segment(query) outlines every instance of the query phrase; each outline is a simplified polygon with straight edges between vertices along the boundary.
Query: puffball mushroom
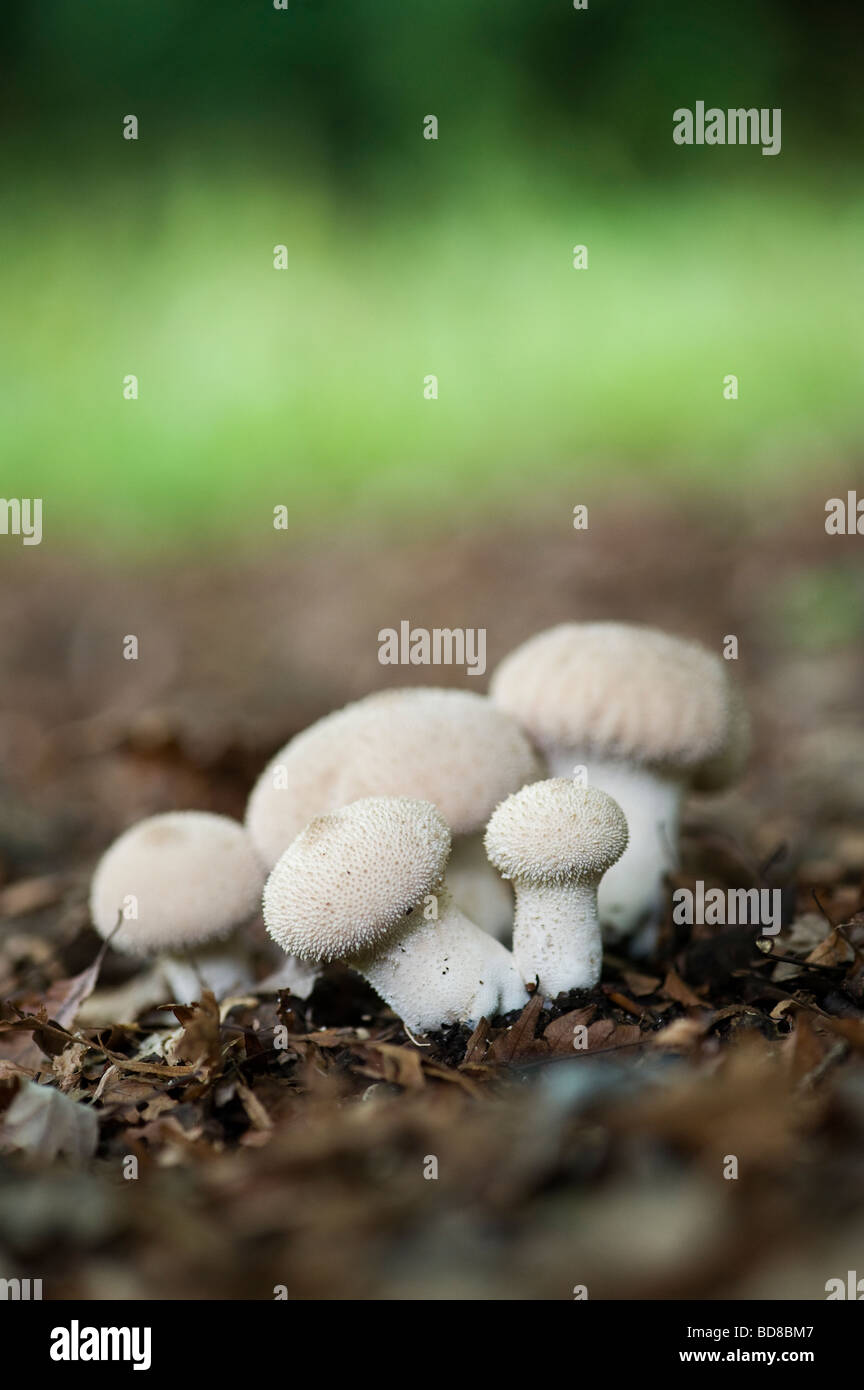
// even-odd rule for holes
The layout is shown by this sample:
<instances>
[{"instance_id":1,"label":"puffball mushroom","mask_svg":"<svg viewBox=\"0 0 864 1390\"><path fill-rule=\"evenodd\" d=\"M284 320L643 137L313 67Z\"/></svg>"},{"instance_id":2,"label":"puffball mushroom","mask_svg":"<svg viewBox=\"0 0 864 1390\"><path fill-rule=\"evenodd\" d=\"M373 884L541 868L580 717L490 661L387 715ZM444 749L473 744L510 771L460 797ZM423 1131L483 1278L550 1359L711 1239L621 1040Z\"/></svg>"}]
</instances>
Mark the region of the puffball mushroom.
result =
<instances>
[{"instance_id":1,"label":"puffball mushroom","mask_svg":"<svg viewBox=\"0 0 864 1390\"><path fill-rule=\"evenodd\" d=\"M553 776L572 776L576 767L585 766L588 781L612 795L622 806L629 828L629 847L603 881L599 893L600 919L613 937L642 932L633 949L651 948L655 925L661 916L663 877L676 866L681 800L688 785L715 790L736 778L746 758L749 727L744 706L729 682L723 661L698 644L649 627L614 623L569 623L538 634L505 658L492 676L490 691L495 703L517 718L546 757Z\"/></svg>"},{"instance_id":2,"label":"puffball mushroom","mask_svg":"<svg viewBox=\"0 0 864 1390\"><path fill-rule=\"evenodd\" d=\"M286 952L305 960L342 961L362 974L411 1029L423 1032L454 1022L474 1023L523 1006L528 997L510 952L468 919L453 903L443 879L451 845L451 832L439 810L431 802L409 798L371 797L313 819L284 852L266 882L263 901L264 919L271 936Z\"/></svg>"},{"instance_id":3,"label":"puffball mushroom","mask_svg":"<svg viewBox=\"0 0 864 1390\"><path fill-rule=\"evenodd\" d=\"M265 875L243 826L229 818L205 812L183 811L156 815L136 823L114 842L99 861L92 880L90 899L91 918L99 934L124 954L157 959L160 974L177 1001L186 1003L200 997L202 983L220 997L236 985L246 986L251 979L244 944L235 930L254 916L259 905Z\"/></svg>"},{"instance_id":4,"label":"puffball mushroom","mask_svg":"<svg viewBox=\"0 0 864 1390\"><path fill-rule=\"evenodd\" d=\"M430 801L438 807L452 831L454 848L447 876L454 899L472 920L498 937L512 925L512 895L486 861L481 836L490 813L503 797L542 775L542 764L515 720L484 696L456 690L419 687L375 693L323 718L286 744L265 768L251 794L246 815L247 829L266 866L271 868L302 828L313 818L369 796L406 796Z\"/></svg>"},{"instance_id":5,"label":"puffball mushroom","mask_svg":"<svg viewBox=\"0 0 864 1390\"><path fill-rule=\"evenodd\" d=\"M602 938L598 915L597 892L601 877L619 860L627 847L627 822L617 802L596 787L581 787L569 779L557 778L536 783L507 798L491 816L485 839L488 857L504 876L513 881L516 894L513 953L523 979L538 979L543 995L552 998L565 991L592 988L599 982L602 964Z\"/></svg>"}]
</instances>

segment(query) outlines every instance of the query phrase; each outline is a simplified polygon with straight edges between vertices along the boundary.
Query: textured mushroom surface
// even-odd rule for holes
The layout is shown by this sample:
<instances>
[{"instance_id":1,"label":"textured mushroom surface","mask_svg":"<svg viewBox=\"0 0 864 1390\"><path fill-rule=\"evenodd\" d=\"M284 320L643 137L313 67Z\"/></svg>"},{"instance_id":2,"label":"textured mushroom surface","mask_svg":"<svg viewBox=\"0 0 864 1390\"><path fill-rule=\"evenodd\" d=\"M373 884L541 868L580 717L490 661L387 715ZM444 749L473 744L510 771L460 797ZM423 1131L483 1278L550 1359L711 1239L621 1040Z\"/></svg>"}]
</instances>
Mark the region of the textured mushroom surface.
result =
<instances>
[{"instance_id":1,"label":"textured mushroom surface","mask_svg":"<svg viewBox=\"0 0 864 1390\"><path fill-rule=\"evenodd\" d=\"M450 849L450 830L440 812L431 803L415 799L374 797L357 801L330 814L315 818L291 843L268 878L263 899L264 918L270 935L288 953L307 960L337 961L373 950L410 920L441 883Z\"/></svg>"},{"instance_id":2,"label":"textured mushroom surface","mask_svg":"<svg viewBox=\"0 0 864 1390\"><path fill-rule=\"evenodd\" d=\"M555 778L527 786L503 802L492 816L486 834L486 848L490 859L505 877L530 882L560 882L583 879L596 881L623 854L628 842L627 822L621 808L609 795L595 787L582 787L569 779Z\"/></svg>"},{"instance_id":3,"label":"textured mushroom surface","mask_svg":"<svg viewBox=\"0 0 864 1390\"><path fill-rule=\"evenodd\" d=\"M512 950L524 980L537 979L543 994L552 998L567 990L594 988L601 976L603 949L597 906L597 888L604 873L620 859L628 843L628 826L619 804L596 787L583 787L567 778L555 778L529 786L505 800L492 817L486 835L487 854L500 871L514 881L517 896Z\"/></svg>"},{"instance_id":4,"label":"textured mushroom surface","mask_svg":"<svg viewBox=\"0 0 864 1390\"><path fill-rule=\"evenodd\" d=\"M422 687L377 693L325 717L290 741L264 769L250 797L246 818L248 830L265 863L271 868L294 838L313 817L322 815L354 801L374 796L418 798L435 803L456 836L481 831L496 804L505 796L542 775L539 759L515 719L481 695L462 691Z\"/></svg>"},{"instance_id":5,"label":"textured mushroom surface","mask_svg":"<svg viewBox=\"0 0 864 1390\"><path fill-rule=\"evenodd\" d=\"M243 826L227 817L204 812L186 811L157 815L137 823L118 838L99 861L91 885L90 906L93 923L103 938L112 935L121 914L134 906L138 918L129 915L111 941L117 949L141 956L191 947L226 934L250 918L258 907L265 875Z\"/></svg>"},{"instance_id":6,"label":"textured mushroom surface","mask_svg":"<svg viewBox=\"0 0 864 1390\"><path fill-rule=\"evenodd\" d=\"M541 632L506 657L493 674L489 690L496 704L517 718L537 745L544 749L577 749L584 757L633 761L695 772L703 763L715 763L714 777L723 775L723 756L732 739L743 754L742 706L734 702L723 661L702 646L649 627L614 623L569 623ZM731 778L737 770L737 758L724 774Z\"/></svg>"}]
</instances>

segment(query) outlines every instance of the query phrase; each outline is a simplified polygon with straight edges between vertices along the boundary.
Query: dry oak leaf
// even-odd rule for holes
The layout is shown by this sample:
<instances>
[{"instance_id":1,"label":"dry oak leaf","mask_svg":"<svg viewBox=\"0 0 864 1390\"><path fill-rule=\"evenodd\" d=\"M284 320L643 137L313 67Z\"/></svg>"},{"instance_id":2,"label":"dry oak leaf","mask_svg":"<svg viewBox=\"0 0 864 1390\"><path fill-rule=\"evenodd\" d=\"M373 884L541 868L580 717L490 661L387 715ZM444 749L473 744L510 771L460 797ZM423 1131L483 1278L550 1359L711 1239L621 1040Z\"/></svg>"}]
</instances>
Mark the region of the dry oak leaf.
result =
<instances>
[{"instance_id":1,"label":"dry oak leaf","mask_svg":"<svg viewBox=\"0 0 864 1390\"><path fill-rule=\"evenodd\" d=\"M637 998L657 992L661 988L662 980L658 977L631 970L624 970L623 978L632 995Z\"/></svg>"},{"instance_id":2,"label":"dry oak leaf","mask_svg":"<svg viewBox=\"0 0 864 1390\"><path fill-rule=\"evenodd\" d=\"M166 1045L166 1056L173 1062L188 1062L196 1071L201 1070L211 1076L221 1068L222 1058L222 1039L219 1007L213 993L204 989L200 1002L187 1005L172 1005L173 1010L183 1030Z\"/></svg>"},{"instance_id":3,"label":"dry oak leaf","mask_svg":"<svg viewBox=\"0 0 864 1390\"><path fill-rule=\"evenodd\" d=\"M362 1074L410 1089L422 1089L425 1085L422 1054L412 1048L385 1043L367 1043L359 1050L366 1064L356 1069Z\"/></svg>"},{"instance_id":4,"label":"dry oak leaf","mask_svg":"<svg viewBox=\"0 0 864 1390\"><path fill-rule=\"evenodd\" d=\"M604 1051L641 1044L646 1039L638 1025L618 1025L611 1019L601 1019L589 1027L587 1037L588 1046L584 1051L591 1052Z\"/></svg>"},{"instance_id":5,"label":"dry oak leaf","mask_svg":"<svg viewBox=\"0 0 864 1390\"><path fill-rule=\"evenodd\" d=\"M670 968L663 983L662 992L666 997L685 1006L703 1008L707 1007L706 1002L694 992L677 973L674 968Z\"/></svg>"},{"instance_id":6,"label":"dry oak leaf","mask_svg":"<svg viewBox=\"0 0 864 1390\"><path fill-rule=\"evenodd\" d=\"M536 1025L543 1010L543 1001L542 994L538 992L531 999L515 1022L504 1032L497 1036L489 1051L488 1060L500 1065L529 1056L548 1055L548 1044L541 1040L535 1038Z\"/></svg>"},{"instance_id":7,"label":"dry oak leaf","mask_svg":"<svg viewBox=\"0 0 864 1390\"><path fill-rule=\"evenodd\" d=\"M596 1006L592 1004L584 1008L569 1012L550 1022L544 1031L543 1038L554 1053L566 1053L574 1051L575 1031L577 1027L587 1028L596 1013Z\"/></svg>"},{"instance_id":8,"label":"dry oak leaf","mask_svg":"<svg viewBox=\"0 0 864 1390\"><path fill-rule=\"evenodd\" d=\"M71 1029L74 1023L80 1006L92 993L98 979L99 972L105 951L101 949L92 965L87 969L76 976L54 982L42 997L40 1003L51 1020L63 1028Z\"/></svg>"}]
</instances>

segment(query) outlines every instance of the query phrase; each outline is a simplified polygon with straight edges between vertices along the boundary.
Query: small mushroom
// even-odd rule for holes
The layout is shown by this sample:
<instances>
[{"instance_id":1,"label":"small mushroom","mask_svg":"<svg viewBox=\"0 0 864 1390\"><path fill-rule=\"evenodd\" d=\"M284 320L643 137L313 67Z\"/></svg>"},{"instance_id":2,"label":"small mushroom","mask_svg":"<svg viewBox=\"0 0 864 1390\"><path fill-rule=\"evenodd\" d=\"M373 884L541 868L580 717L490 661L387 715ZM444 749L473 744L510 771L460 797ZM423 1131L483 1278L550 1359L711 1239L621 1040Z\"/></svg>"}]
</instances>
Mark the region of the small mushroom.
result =
<instances>
[{"instance_id":1,"label":"small mushroom","mask_svg":"<svg viewBox=\"0 0 864 1390\"><path fill-rule=\"evenodd\" d=\"M421 687L376 693L330 714L295 737L273 757L253 788L246 814L247 829L266 866L270 868L310 819L369 796L407 796L434 802L453 831L453 850L447 877L456 903L479 925L499 938L511 930L513 907L511 892L491 870L483 850L482 833L490 813L503 797L542 775L542 764L515 720L482 695L455 690Z\"/></svg>"},{"instance_id":2,"label":"small mushroom","mask_svg":"<svg viewBox=\"0 0 864 1390\"><path fill-rule=\"evenodd\" d=\"M313 819L284 852L267 880L264 892L264 918L270 935L286 952L305 960L342 961L361 973L411 1029L423 1032L454 1022L474 1023L523 1006L528 997L510 952L468 919L453 903L443 880L451 843L451 832L438 808L426 801L407 798L371 797Z\"/></svg>"},{"instance_id":3,"label":"small mushroom","mask_svg":"<svg viewBox=\"0 0 864 1390\"><path fill-rule=\"evenodd\" d=\"M132 826L111 845L97 865L91 885L90 904L92 920L98 932L122 953L157 960L156 985L169 990L177 1002L187 1003L200 997L202 985L222 997L234 987L247 988L251 981L250 961L240 928L256 914L265 875L243 826L227 817L204 812L184 811L155 815Z\"/></svg>"},{"instance_id":4,"label":"small mushroom","mask_svg":"<svg viewBox=\"0 0 864 1390\"><path fill-rule=\"evenodd\" d=\"M601 920L612 938L639 934L633 952L642 954L653 946L656 924L662 914L663 876L676 866L682 793L690 786L713 791L733 780L741 771L748 747L748 722L742 702L729 682L723 661L701 646L649 627L612 623L570 623L539 633L505 658L493 675L490 693L497 704L517 718L546 757L553 776L572 776L576 767L584 767L588 781L612 795L624 810L629 830L629 848L602 882L599 898Z\"/></svg>"},{"instance_id":5,"label":"small mushroom","mask_svg":"<svg viewBox=\"0 0 864 1390\"><path fill-rule=\"evenodd\" d=\"M485 844L489 858L504 876L513 881L516 894L513 953L524 980L538 979L543 995L552 998L565 991L592 988L599 982L602 964L602 937L598 918L597 889L603 875L619 860L627 845L627 824L622 810L610 796L595 787L582 788L570 779L557 778L533 784L506 799L495 811L487 828Z\"/></svg>"}]
</instances>

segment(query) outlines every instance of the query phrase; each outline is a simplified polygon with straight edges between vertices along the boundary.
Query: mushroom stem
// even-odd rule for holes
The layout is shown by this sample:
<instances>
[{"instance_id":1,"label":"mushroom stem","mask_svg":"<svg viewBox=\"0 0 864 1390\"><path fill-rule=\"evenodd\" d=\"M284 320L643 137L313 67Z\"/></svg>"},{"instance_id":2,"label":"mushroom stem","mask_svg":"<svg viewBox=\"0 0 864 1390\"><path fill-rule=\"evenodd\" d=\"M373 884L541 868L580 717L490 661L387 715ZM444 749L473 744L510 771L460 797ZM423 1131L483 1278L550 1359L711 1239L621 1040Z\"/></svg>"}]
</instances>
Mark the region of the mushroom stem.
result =
<instances>
[{"instance_id":1,"label":"mushroom stem","mask_svg":"<svg viewBox=\"0 0 864 1390\"><path fill-rule=\"evenodd\" d=\"M348 958L345 962L361 974L410 1028L424 1033L450 1023L465 1022L473 1026L480 1020L521 1008L527 1001L527 991L509 951L466 917L454 903L447 888L442 886L428 901L413 911L404 928L386 946Z\"/></svg>"},{"instance_id":2,"label":"mushroom stem","mask_svg":"<svg viewBox=\"0 0 864 1390\"><path fill-rule=\"evenodd\" d=\"M447 866L447 876L449 889L454 901L470 920L498 940L505 940L512 931L514 906L511 888L497 873L487 859L483 841L483 830L473 834L454 836L451 856Z\"/></svg>"},{"instance_id":3,"label":"mushroom stem","mask_svg":"<svg viewBox=\"0 0 864 1390\"><path fill-rule=\"evenodd\" d=\"M535 883L517 879L515 883L516 901L513 954L521 974L528 981L538 978L544 996L554 999L560 993L574 989L591 989L599 982L602 965L602 939L598 916L596 883L567 881Z\"/></svg>"},{"instance_id":4,"label":"mushroom stem","mask_svg":"<svg viewBox=\"0 0 864 1390\"><path fill-rule=\"evenodd\" d=\"M248 952L239 935L220 943L187 952L161 955L158 964L174 1002L186 1004L200 1000L202 989L210 989L217 999L222 999L237 991L241 992L251 987L254 978Z\"/></svg>"},{"instance_id":5,"label":"mushroom stem","mask_svg":"<svg viewBox=\"0 0 864 1390\"><path fill-rule=\"evenodd\" d=\"M307 999L311 994L318 979L322 972L323 966L307 963L292 955L283 956L284 963L280 964L262 980L256 981L252 993L266 993L286 990L298 998Z\"/></svg>"},{"instance_id":6,"label":"mushroom stem","mask_svg":"<svg viewBox=\"0 0 864 1390\"><path fill-rule=\"evenodd\" d=\"M664 877L676 868L682 795L682 780L640 766L612 761L594 762L571 751L563 752L559 750L549 756L550 765L559 769L558 775L572 775L574 767L583 761L587 769L589 783L608 793L619 803L627 820L629 835L628 846L618 862L606 872L599 887L599 915L609 941L634 936L635 954L648 955L656 942L656 928L663 915L663 895Z\"/></svg>"}]
</instances>

